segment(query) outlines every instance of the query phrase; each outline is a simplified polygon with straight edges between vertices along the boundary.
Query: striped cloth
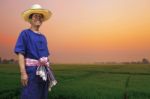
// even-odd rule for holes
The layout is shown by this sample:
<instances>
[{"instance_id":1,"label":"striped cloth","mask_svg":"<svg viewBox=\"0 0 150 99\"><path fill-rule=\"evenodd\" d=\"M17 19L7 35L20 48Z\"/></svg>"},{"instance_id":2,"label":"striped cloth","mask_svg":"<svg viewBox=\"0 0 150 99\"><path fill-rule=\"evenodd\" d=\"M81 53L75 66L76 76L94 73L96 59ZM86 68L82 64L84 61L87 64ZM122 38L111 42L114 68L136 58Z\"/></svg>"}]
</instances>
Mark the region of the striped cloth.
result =
<instances>
[{"instance_id":1,"label":"striped cloth","mask_svg":"<svg viewBox=\"0 0 150 99\"><path fill-rule=\"evenodd\" d=\"M51 91L51 88L57 84L57 82L55 78L49 63L48 58L49 57L43 57L38 60L27 58L26 57L25 62L26 66L38 66L36 71L36 75L38 75L45 81L49 80L50 84L49 82L49 91Z\"/></svg>"}]
</instances>

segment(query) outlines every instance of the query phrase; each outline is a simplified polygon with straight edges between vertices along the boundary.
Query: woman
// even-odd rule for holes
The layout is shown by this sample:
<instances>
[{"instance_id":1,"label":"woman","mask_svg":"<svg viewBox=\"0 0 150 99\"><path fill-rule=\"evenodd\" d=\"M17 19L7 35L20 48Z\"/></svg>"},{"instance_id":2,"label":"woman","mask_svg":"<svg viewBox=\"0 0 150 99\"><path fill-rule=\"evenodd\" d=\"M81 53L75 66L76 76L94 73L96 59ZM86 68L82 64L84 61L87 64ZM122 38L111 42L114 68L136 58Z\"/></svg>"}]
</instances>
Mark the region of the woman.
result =
<instances>
[{"instance_id":1,"label":"woman","mask_svg":"<svg viewBox=\"0 0 150 99\"><path fill-rule=\"evenodd\" d=\"M36 4L29 9L22 13L22 17L23 17L25 21L29 22L31 25L32 26L28 29L23 30L20 34L16 43L16 45L14 51L18 56L19 60L19 64L21 76L22 90L21 95L21 99L47 99L48 97L48 87L50 90L52 86L56 85L57 81L55 79L51 70L52 69L47 67L49 67L49 55L50 55L48 50L46 37L40 32L39 33L39 29L43 22L49 19L51 15L51 12L47 10L42 8L40 5Z\"/></svg>"}]
</instances>

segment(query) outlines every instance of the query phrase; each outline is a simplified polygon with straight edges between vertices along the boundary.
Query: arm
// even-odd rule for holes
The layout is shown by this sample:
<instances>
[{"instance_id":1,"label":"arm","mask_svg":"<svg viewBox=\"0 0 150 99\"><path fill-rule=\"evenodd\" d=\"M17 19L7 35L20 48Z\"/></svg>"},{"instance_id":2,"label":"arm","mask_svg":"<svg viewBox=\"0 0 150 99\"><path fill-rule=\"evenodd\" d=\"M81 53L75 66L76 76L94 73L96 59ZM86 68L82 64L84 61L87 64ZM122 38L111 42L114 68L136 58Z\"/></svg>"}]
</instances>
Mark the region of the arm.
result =
<instances>
[{"instance_id":1,"label":"arm","mask_svg":"<svg viewBox=\"0 0 150 99\"><path fill-rule=\"evenodd\" d=\"M28 76L25 69L25 64L24 57L20 52L18 55L19 61L19 65L21 76L21 82L23 86L26 86L28 81Z\"/></svg>"}]
</instances>

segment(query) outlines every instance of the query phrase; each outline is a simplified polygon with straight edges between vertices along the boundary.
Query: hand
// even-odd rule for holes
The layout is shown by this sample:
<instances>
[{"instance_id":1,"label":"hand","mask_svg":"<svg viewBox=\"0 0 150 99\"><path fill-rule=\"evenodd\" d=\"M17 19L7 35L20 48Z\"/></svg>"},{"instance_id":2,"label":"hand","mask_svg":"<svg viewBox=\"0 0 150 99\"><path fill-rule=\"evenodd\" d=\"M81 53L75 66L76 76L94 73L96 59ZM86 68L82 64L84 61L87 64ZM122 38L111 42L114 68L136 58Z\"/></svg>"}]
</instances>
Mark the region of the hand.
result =
<instances>
[{"instance_id":1,"label":"hand","mask_svg":"<svg viewBox=\"0 0 150 99\"><path fill-rule=\"evenodd\" d=\"M23 86L27 86L28 82L28 75L25 73L21 73L21 82Z\"/></svg>"}]
</instances>

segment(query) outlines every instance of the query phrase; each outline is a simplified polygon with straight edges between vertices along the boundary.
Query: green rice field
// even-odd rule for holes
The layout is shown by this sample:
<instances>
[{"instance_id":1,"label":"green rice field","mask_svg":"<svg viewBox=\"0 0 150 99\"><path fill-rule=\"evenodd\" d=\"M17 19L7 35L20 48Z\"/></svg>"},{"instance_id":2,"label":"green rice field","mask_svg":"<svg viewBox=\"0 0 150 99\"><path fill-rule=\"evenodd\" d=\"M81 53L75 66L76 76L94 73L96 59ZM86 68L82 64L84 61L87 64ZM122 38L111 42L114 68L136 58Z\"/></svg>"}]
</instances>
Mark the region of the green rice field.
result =
<instances>
[{"instance_id":1,"label":"green rice field","mask_svg":"<svg viewBox=\"0 0 150 99\"><path fill-rule=\"evenodd\" d=\"M145 64L118 65L120 64L112 65L99 65L97 64L93 65L65 64L52 64L52 67L57 80L58 80L58 84L57 85L53 87L51 92L49 92L49 99L150 99L150 64ZM21 85L20 82L20 78L18 65L10 64L0 64L0 99L19 99Z\"/></svg>"}]
</instances>

